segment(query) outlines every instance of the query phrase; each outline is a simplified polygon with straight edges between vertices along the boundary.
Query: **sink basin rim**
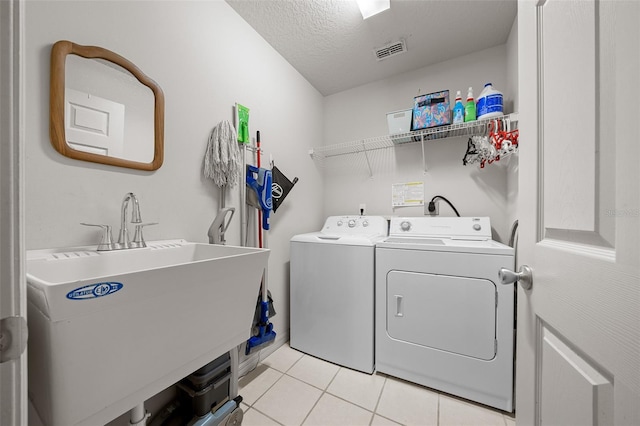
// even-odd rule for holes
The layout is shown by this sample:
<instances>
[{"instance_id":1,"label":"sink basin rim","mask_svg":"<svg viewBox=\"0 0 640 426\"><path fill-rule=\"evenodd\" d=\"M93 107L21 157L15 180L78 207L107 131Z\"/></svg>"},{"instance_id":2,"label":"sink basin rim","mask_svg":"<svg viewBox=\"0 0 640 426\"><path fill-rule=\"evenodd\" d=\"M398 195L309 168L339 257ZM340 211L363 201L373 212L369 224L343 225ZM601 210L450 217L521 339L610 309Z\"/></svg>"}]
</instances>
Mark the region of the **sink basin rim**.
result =
<instances>
[{"instance_id":1,"label":"sink basin rim","mask_svg":"<svg viewBox=\"0 0 640 426\"><path fill-rule=\"evenodd\" d=\"M268 249L227 245L212 245L204 243L190 242L183 239L148 241L147 247L123 250L105 251L97 251L95 246L66 247L50 249L40 249L27 251L26 276L28 284L40 287L48 287L101 280L107 281L111 278L129 274L204 262L235 256L243 256L260 251L268 251ZM100 271L90 268L86 271L75 271L71 272L68 268L76 262L82 261L91 262L108 270ZM199 259L195 258L199 246L202 250L219 251L226 250L230 252ZM177 254L179 258L162 261L154 258L161 255L169 258L170 250L180 250L180 252L174 251L170 254ZM127 262L120 265L103 266L104 262L114 263L119 257ZM136 261L141 257L150 265L146 267L136 267ZM183 250L193 250L186 254Z\"/></svg>"}]
</instances>

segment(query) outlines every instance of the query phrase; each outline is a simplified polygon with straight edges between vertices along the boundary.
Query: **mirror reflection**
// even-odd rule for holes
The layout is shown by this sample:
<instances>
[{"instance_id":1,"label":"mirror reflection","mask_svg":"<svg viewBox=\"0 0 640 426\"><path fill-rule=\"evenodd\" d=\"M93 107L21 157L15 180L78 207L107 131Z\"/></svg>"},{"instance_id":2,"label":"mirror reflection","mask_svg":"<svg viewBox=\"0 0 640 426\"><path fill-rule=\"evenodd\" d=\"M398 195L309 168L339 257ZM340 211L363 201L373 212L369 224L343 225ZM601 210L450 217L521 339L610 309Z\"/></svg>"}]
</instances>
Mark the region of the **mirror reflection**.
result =
<instances>
[{"instance_id":1,"label":"mirror reflection","mask_svg":"<svg viewBox=\"0 0 640 426\"><path fill-rule=\"evenodd\" d=\"M50 128L51 142L58 152L70 158L144 170L156 170L162 163L163 157L164 99L161 89L132 63L111 51L93 46L82 46L66 41L59 41L53 46L51 60L51 83Z\"/></svg>"},{"instance_id":2,"label":"mirror reflection","mask_svg":"<svg viewBox=\"0 0 640 426\"><path fill-rule=\"evenodd\" d=\"M66 143L71 147L77 150L146 163L152 162L154 154L154 94L148 87L143 85L130 73L120 66L101 60L83 58L75 55L68 55L66 61L65 84L65 121Z\"/></svg>"}]
</instances>

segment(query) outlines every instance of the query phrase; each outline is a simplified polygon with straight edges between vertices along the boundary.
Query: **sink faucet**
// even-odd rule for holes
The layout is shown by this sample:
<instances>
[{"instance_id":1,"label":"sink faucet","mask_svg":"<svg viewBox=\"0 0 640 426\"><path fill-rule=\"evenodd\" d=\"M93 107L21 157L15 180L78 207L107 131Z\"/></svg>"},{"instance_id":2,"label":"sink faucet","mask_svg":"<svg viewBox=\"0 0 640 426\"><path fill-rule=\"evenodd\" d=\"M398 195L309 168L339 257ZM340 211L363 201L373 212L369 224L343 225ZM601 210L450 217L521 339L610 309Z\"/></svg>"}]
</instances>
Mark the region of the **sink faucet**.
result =
<instances>
[{"instance_id":1,"label":"sink faucet","mask_svg":"<svg viewBox=\"0 0 640 426\"><path fill-rule=\"evenodd\" d=\"M132 247L131 241L128 233L126 215L127 217L127 209L130 202L132 203L133 207L131 219L131 222L138 224L142 222L140 212L139 203L137 197L132 192L128 192L125 196L122 202L121 211L121 229L120 229L118 241L115 245L115 249L127 249Z\"/></svg>"},{"instance_id":2,"label":"sink faucet","mask_svg":"<svg viewBox=\"0 0 640 426\"><path fill-rule=\"evenodd\" d=\"M87 226L101 227L103 231L101 240L97 247L97 251L104 251L119 250L133 248L142 248L147 247L142 231L143 227L157 224L157 222L149 223L142 223L141 219L139 203L137 198L132 192L128 192L125 196L122 202L121 211L121 227L117 244L112 242L111 226L105 225L85 223L80 224ZM130 203L133 207L131 219L131 223L135 224L135 233L133 241L130 240L127 224L127 210Z\"/></svg>"}]
</instances>

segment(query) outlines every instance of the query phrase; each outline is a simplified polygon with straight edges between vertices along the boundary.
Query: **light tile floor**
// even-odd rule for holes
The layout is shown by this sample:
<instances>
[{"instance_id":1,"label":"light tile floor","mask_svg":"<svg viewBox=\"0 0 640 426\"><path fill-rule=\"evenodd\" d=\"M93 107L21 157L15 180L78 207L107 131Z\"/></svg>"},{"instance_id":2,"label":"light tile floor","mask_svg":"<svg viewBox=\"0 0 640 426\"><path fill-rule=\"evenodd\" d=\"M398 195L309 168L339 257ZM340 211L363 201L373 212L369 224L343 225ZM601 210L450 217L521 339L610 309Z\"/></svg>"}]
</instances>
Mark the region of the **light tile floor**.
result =
<instances>
[{"instance_id":1,"label":"light tile floor","mask_svg":"<svg viewBox=\"0 0 640 426\"><path fill-rule=\"evenodd\" d=\"M335 365L302 353L284 344L240 380L239 392L243 399L242 407L245 413L243 426L266 426L275 425L296 426L300 425L331 426L376 426L393 425L440 426L515 426L515 418L499 411L382 374L369 375Z\"/></svg>"}]
</instances>

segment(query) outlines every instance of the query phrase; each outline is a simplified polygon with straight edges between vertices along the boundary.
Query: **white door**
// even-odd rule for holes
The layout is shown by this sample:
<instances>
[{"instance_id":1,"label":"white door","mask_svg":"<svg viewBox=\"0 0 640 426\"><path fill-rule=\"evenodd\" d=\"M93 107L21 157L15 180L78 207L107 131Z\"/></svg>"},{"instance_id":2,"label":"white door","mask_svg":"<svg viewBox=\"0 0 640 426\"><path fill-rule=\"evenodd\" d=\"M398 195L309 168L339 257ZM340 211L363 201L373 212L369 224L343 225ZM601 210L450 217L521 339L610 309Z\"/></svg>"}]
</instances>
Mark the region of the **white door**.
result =
<instances>
[{"instance_id":1,"label":"white door","mask_svg":"<svg viewBox=\"0 0 640 426\"><path fill-rule=\"evenodd\" d=\"M23 102L21 86L23 81L21 60L22 32L21 24L23 7L22 2L17 0L0 1L0 26L2 33L0 40L0 183L0 276L0 426L27 425L27 367L25 347L26 343L26 295L22 256L23 240L21 197L22 180L21 175L22 162L20 153L23 130L21 118L21 111Z\"/></svg>"},{"instance_id":2,"label":"white door","mask_svg":"<svg viewBox=\"0 0 640 426\"><path fill-rule=\"evenodd\" d=\"M533 287L527 292L518 284L518 318L516 392L516 420L519 425L640 425L640 173L640 1L557 0L535 1L520 0L518 9L520 130L521 136L519 204L520 228L518 265L529 265L533 270Z\"/></svg>"}]
</instances>

